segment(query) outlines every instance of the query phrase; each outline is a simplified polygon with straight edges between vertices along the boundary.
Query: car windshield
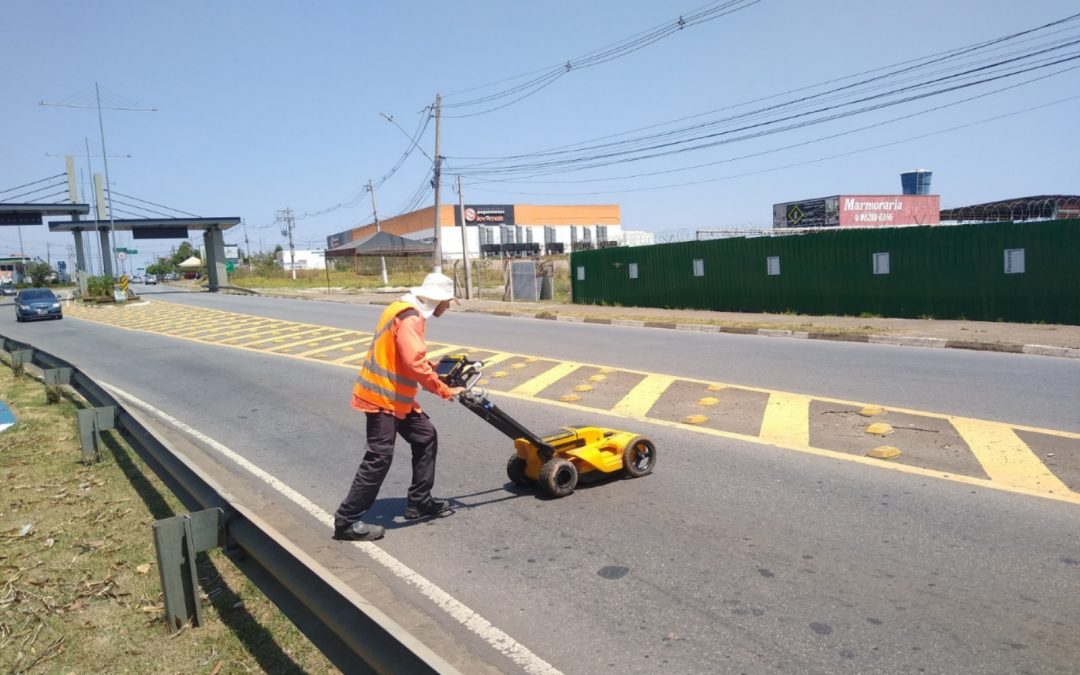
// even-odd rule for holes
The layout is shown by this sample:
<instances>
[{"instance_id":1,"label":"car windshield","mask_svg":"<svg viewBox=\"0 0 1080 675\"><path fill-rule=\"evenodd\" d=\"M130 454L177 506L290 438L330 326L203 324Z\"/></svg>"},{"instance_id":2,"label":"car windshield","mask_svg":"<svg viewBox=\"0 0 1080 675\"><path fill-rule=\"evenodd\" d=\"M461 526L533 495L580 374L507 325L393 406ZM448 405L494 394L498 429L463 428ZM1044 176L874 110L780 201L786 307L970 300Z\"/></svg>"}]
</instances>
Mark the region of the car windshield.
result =
<instances>
[{"instance_id":1,"label":"car windshield","mask_svg":"<svg viewBox=\"0 0 1080 675\"><path fill-rule=\"evenodd\" d=\"M53 292L47 289L26 289L21 292L20 298L24 301L55 301L56 297Z\"/></svg>"}]
</instances>

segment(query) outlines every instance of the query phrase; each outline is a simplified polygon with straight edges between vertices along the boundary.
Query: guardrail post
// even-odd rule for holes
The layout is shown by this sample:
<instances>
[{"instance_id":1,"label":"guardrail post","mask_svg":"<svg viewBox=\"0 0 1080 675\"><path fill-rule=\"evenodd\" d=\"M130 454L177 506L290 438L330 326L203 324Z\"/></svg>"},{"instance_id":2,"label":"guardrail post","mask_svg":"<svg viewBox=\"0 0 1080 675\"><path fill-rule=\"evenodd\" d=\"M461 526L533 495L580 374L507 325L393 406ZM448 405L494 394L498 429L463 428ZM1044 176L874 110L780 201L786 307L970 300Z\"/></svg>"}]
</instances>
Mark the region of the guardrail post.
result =
<instances>
[{"instance_id":1,"label":"guardrail post","mask_svg":"<svg viewBox=\"0 0 1080 675\"><path fill-rule=\"evenodd\" d=\"M60 401L62 385L70 385L72 372L72 368L68 367L60 367L62 368L44 369L43 374L46 398L46 404L56 403Z\"/></svg>"},{"instance_id":2,"label":"guardrail post","mask_svg":"<svg viewBox=\"0 0 1080 675\"><path fill-rule=\"evenodd\" d=\"M12 367L15 377L20 377L24 374L26 365L32 362L33 350L27 349L17 349L11 351Z\"/></svg>"},{"instance_id":3,"label":"guardrail post","mask_svg":"<svg viewBox=\"0 0 1080 675\"><path fill-rule=\"evenodd\" d=\"M158 566L164 596L165 618L171 632L177 632L191 620L196 627L203 624L202 608L198 598L198 581L195 560L196 554L225 544L224 512L219 507L156 521L152 526Z\"/></svg>"},{"instance_id":4,"label":"guardrail post","mask_svg":"<svg viewBox=\"0 0 1080 675\"><path fill-rule=\"evenodd\" d=\"M115 428L116 410L114 406L101 407L81 409L77 410L77 419L81 443L83 463L89 465L100 460L100 431Z\"/></svg>"}]
</instances>

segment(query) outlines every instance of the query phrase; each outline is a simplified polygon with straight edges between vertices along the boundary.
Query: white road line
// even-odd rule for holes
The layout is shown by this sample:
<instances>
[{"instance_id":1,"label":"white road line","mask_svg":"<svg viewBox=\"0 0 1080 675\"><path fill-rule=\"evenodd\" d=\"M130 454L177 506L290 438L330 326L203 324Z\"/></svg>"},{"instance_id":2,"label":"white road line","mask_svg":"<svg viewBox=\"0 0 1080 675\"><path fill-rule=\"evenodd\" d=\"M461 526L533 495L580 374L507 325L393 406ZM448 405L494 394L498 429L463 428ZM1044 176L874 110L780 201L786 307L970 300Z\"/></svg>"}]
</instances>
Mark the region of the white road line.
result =
<instances>
[{"instance_id":1,"label":"white road line","mask_svg":"<svg viewBox=\"0 0 1080 675\"><path fill-rule=\"evenodd\" d=\"M531 674L540 675L562 675L560 671L501 630L494 626L486 619L401 562L372 542L351 542L399 578L416 588L455 620ZM258 478L331 529L335 526L333 516L281 481L222 444L166 413L114 386L101 382L102 386L116 397L137 406L178 430L198 439Z\"/></svg>"}]
</instances>

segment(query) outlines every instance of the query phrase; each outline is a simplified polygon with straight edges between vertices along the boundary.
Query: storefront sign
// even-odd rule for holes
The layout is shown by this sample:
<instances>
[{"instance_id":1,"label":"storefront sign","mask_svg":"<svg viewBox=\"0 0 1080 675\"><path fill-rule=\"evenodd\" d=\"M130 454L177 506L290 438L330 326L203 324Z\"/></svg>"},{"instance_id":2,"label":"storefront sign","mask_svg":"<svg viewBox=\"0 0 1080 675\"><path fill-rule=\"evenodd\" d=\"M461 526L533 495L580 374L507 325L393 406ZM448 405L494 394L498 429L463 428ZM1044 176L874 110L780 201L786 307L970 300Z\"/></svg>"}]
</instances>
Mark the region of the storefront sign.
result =
<instances>
[{"instance_id":1,"label":"storefront sign","mask_svg":"<svg viewBox=\"0 0 1080 675\"><path fill-rule=\"evenodd\" d=\"M466 205L464 209L465 222L467 226L484 225L498 226L515 224L513 205ZM455 209L455 226L461 226L461 209Z\"/></svg>"},{"instance_id":2,"label":"storefront sign","mask_svg":"<svg viewBox=\"0 0 1080 675\"><path fill-rule=\"evenodd\" d=\"M940 223L939 195L902 195L886 196L860 195L860 196L840 196L840 226L884 226L935 225Z\"/></svg>"}]
</instances>

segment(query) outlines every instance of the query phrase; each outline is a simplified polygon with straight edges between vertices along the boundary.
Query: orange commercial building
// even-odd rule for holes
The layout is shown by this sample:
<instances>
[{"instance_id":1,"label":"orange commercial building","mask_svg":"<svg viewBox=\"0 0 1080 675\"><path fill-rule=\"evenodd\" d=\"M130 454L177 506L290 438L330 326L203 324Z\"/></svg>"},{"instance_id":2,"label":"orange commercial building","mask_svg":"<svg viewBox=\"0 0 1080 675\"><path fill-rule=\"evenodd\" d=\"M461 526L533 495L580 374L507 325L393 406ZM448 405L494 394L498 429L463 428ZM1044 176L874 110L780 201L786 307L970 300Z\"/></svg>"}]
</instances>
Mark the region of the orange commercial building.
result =
<instances>
[{"instance_id":1,"label":"orange commercial building","mask_svg":"<svg viewBox=\"0 0 1080 675\"><path fill-rule=\"evenodd\" d=\"M622 233L620 207L614 205L465 204L464 211L453 203L440 206L440 244L445 259L462 259L462 236L460 228L464 219L469 255L516 255L561 253L578 249L603 247L617 241ZM381 221L378 230L411 239L430 240L435 234L435 210L432 206ZM376 233L376 225L372 223L327 237L327 249L364 239Z\"/></svg>"}]
</instances>

